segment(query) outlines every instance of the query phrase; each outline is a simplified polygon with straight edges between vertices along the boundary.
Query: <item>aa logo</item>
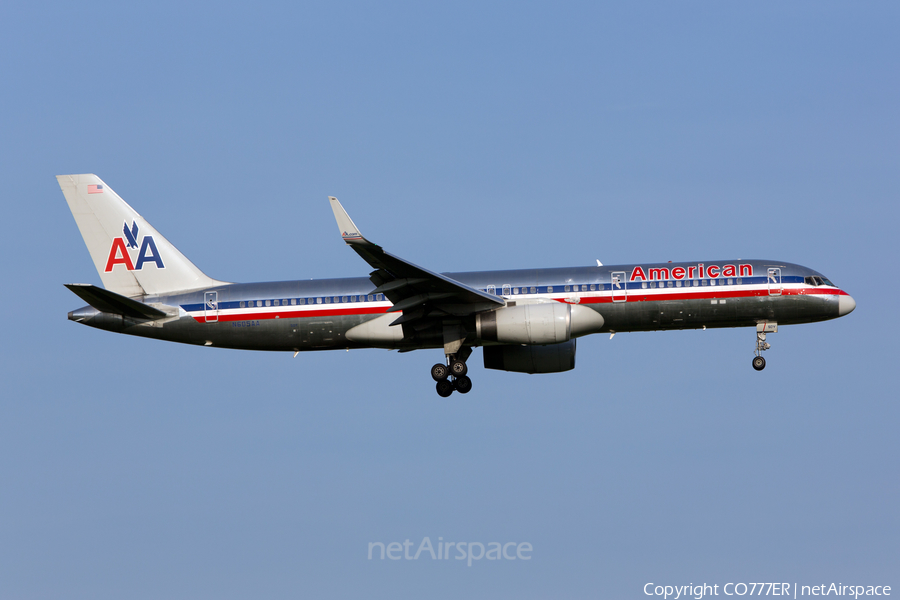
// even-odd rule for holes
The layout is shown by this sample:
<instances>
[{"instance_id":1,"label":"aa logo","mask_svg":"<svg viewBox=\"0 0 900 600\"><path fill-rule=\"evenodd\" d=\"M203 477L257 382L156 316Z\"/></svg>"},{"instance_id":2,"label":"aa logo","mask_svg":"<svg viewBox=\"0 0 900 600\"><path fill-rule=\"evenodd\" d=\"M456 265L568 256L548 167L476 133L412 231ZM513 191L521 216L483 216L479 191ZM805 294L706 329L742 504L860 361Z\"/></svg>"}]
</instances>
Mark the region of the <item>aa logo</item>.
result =
<instances>
[{"instance_id":1,"label":"aa logo","mask_svg":"<svg viewBox=\"0 0 900 600\"><path fill-rule=\"evenodd\" d=\"M124 236L113 239L105 269L105 272L111 272L116 264L123 264L128 271L140 271L146 263L154 263L159 270L165 268L152 236L148 235L144 236L139 245L139 227L134 220L130 229L125 222L123 228ZM136 261L133 261L128 249L138 249Z\"/></svg>"}]
</instances>

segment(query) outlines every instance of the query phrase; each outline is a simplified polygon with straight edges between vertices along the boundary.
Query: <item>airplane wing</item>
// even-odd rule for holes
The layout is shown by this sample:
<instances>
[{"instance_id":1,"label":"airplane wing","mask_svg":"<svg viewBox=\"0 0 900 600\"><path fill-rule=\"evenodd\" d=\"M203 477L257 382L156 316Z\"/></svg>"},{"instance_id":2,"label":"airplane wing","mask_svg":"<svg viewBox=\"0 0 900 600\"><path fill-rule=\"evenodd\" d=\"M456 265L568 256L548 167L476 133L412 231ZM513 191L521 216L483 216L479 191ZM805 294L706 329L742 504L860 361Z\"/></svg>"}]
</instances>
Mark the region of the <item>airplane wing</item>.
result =
<instances>
[{"instance_id":1,"label":"airplane wing","mask_svg":"<svg viewBox=\"0 0 900 600\"><path fill-rule=\"evenodd\" d=\"M428 321L445 316L464 316L495 309L507 305L502 298L483 292L435 272L430 271L391 254L364 238L336 197L328 197L343 239L370 265L375 269L369 276L377 288L370 293L383 293L394 305L387 311L404 313L391 325L412 323L416 329L429 325Z\"/></svg>"}]
</instances>

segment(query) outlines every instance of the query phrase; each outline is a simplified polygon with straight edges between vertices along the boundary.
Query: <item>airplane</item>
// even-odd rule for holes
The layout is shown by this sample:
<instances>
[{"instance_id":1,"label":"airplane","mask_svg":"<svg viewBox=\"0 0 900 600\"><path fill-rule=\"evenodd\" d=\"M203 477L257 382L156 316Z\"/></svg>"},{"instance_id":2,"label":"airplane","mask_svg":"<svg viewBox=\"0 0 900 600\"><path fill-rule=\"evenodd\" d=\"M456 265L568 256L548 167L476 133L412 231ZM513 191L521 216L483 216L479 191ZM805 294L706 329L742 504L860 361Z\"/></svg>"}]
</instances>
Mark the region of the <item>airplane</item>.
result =
<instances>
[{"instance_id":1,"label":"airplane","mask_svg":"<svg viewBox=\"0 0 900 600\"><path fill-rule=\"evenodd\" d=\"M95 174L56 176L104 286L66 283L66 287L89 304L67 314L70 320L103 330L200 346L253 350L299 352L318 350L378 348L406 351L443 348L444 360L430 368L437 392L442 398L473 389L466 362L475 347L482 347L484 368L535 374L562 372L575 368L576 338L591 334L640 331L748 327L756 329L756 347L751 366L759 372L766 366L761 353L770 348L766 334L778 332L778 326L822 321L844 316L856 308L855 300L816 270L782 261L733 259L708 261L598 266L449 273L435 273L389 253L364 237L336 198L328 197L343 241L373 268L368 277L256 283L234 283L212 279L203 273Z\"/></svg>"}]
</instances>

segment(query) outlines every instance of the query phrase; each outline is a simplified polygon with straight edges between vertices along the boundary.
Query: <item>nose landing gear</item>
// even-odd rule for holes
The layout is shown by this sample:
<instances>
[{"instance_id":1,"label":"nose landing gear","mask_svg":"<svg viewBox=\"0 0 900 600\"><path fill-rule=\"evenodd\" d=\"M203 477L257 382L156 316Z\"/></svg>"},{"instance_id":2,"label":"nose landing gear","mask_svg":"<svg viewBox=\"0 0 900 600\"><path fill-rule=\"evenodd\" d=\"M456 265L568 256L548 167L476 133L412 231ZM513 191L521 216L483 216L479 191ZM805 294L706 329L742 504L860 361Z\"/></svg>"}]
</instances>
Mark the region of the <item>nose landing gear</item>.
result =
<instances>
[{"instance_id":1,"label":"nose landing gear","mask_svg":"<svg viewBox=\"0 0 900 600\"><path fill-rule=\"evenodd\" d=\"M777 323L769 322L757 323L757 341L755 355L752 361L753 368L758 371L762 371L766 365L765 359L761 356L761 352L770 349L770 344L766 342L767 333L777 333Z\"/></svg>"}]
</instances>

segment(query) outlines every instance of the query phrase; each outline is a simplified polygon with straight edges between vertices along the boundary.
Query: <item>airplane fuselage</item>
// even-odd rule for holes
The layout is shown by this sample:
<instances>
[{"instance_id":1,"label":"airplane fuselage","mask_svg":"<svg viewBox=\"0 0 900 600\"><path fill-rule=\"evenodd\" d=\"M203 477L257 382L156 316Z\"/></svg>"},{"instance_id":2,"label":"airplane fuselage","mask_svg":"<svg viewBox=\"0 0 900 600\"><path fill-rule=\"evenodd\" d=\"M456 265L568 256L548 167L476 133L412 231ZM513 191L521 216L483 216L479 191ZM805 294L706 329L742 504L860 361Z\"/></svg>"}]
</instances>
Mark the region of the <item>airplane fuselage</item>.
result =
<instances>
[{"instance_id":1,"label":"airplane fuselage","mask_svg":"<svg viewBox=\"0 0 900 600\"><path fill-rule=\"evenodd\" d=\"M526 303L557 302L587 307L603 316L603 324L590 333L729 327L755 327L763 320L785 325L815 322L835 318L848 312L847 295L814 270L787 262L754 260L731 260L700 263L671 263L453 273L444 275L469 286L504 298L509 306ZM386 314L392 305L366 277L221 285L186 293L139 298L144 303L178 308L170 319L153 321L103 313L89 306L69 313L69 318L87 325L122 333L191 344L250 350L297 351L373 347L408 349L443 347L444 340L438 332L408 333L403 340L392 336L348 335L355 328ZM478 339L474 317L460 319L471 345L491 345L491 340Z\"/></svg>"}]
</instances>

